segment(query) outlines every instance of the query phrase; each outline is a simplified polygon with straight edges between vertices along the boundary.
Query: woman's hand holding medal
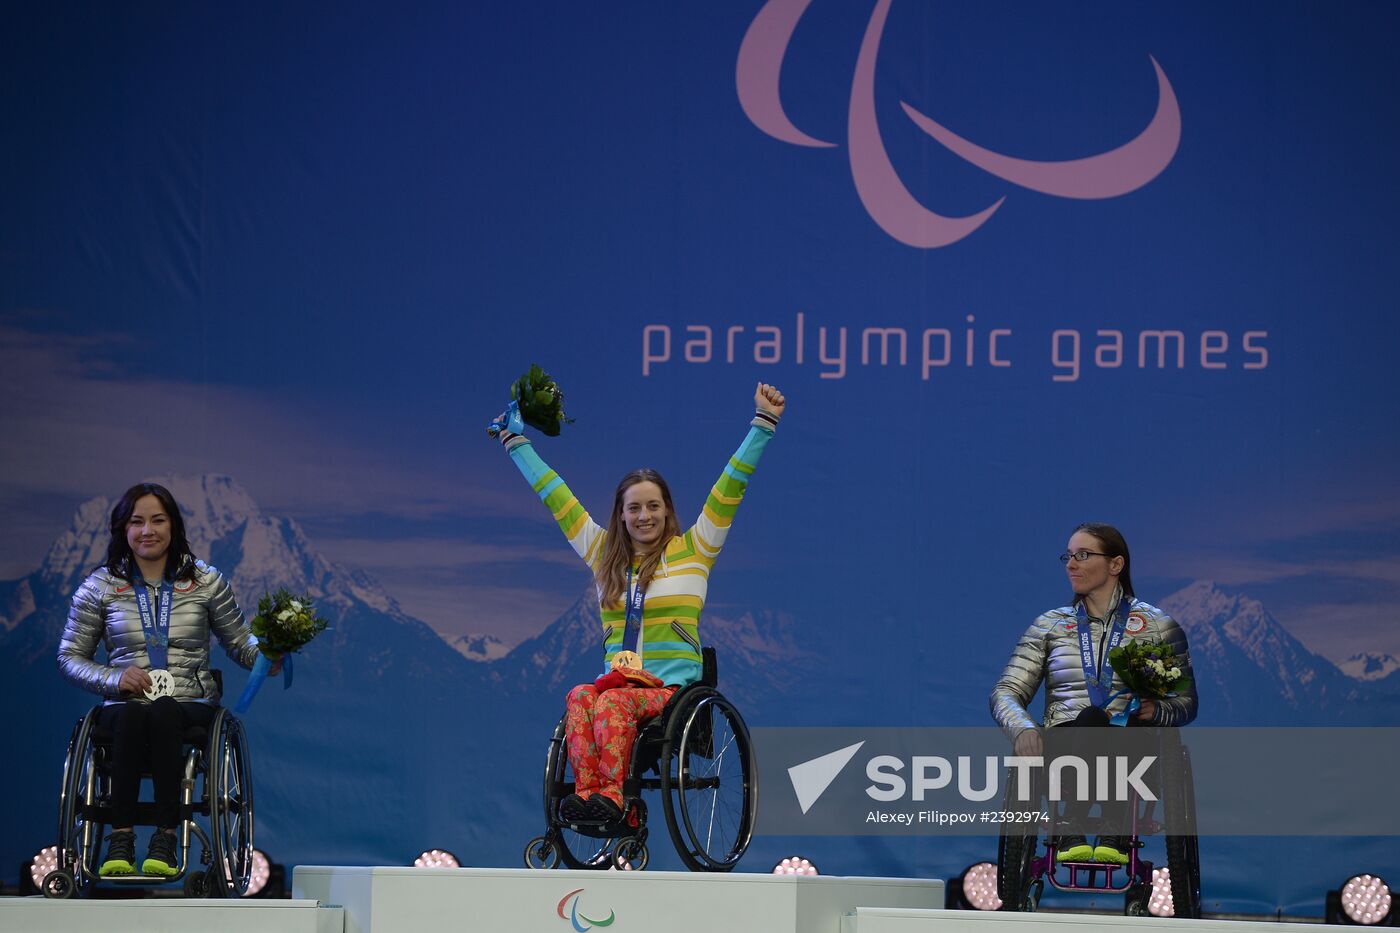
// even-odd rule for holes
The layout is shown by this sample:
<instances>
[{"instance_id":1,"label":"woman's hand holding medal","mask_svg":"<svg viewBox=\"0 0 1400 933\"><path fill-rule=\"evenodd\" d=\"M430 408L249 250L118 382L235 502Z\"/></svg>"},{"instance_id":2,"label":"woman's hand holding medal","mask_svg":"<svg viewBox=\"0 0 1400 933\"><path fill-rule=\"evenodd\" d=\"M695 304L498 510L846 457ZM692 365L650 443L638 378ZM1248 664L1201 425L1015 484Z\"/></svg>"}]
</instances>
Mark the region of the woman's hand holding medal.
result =
<instances>
[{"instance_id":1,"label":"woman's hand holding medal","mask_svg":"<svg viewBox=\"0 0 1400 933\"><path fill-rule=\"evenodd\" d=\"M120 693L132 696L143 696L150 701L165 696L173 695L174 682L171 674L166 669L154 669L149 671L138 666L131 666L124 669L118 684Z\"/></svg>"},{"instance_id":2,"label":"woman's hand holding medal","mask_svg":"<svg viewBox=\"0 0 1400 933\"><path fill-rule=\"evenodd\" d=\"M131 695L138 695L143 694L152 687L152 679L146 670L138 666L125 667L121 675L118 686L121 693Z\"/></svg>"}]
</instances>

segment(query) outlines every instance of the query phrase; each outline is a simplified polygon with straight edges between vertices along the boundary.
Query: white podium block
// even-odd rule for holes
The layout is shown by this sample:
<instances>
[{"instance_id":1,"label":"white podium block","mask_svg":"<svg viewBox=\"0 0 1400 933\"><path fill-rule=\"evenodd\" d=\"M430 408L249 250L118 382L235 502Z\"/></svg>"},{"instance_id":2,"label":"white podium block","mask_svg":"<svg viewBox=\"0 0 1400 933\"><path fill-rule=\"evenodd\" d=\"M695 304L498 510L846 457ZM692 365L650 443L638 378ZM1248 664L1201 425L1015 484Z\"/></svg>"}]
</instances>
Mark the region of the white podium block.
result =
<instances>
[{"instance_id":1,"label":"white podium block","mask_svg":"<svg viewBox=\"0 0 1400 933\"><path fill-rule=\"evenodd\" d=\"M1288 922L1163 918L1155 917L1132 917L1064 912L994 912L943 910L918 910L861 906L843 918L842 933L1324 933L1337 929L1326 925Z\"/></svg>"},{"instance_id":2,"label":"white podium block","mask_svg":"<svg viewBox=\"0 0 1400 933\"><path fill-rule=\"evenodd\" d=\"M69 933L80 930L107 933L150 933L169 930L196 931L203 933L343 933L344 910L320 906L314 901L277 899L259 900L153 898L134 900L51 900L36 896L0 899L0 930L33 933Z\"/></svg>"},{"instance_id":3,"label":"white podium block","mask_svg":"<svg viewBox=\"0 0 1400 933\"><path fill-rule=\"evenodd\" d=\"M933 880L792 876L745 873L630 872L509 869L297 866L293 874L293 895L345 907L345 933L414 933L435 929L509 933L658 933L841 933L843 916L858 907L932 908L944 905L944 882Z\"/></svg>"}]
</instances>

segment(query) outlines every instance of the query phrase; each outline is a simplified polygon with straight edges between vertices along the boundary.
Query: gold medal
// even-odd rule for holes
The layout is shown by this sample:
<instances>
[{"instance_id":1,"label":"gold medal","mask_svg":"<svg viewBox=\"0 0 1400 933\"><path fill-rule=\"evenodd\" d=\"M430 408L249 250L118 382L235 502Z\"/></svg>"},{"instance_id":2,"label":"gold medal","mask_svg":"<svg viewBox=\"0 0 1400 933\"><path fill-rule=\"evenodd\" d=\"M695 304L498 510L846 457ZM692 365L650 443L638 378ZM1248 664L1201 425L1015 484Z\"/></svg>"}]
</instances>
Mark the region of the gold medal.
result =
<instances>
[{"instance_id":1,"label":"gold medal","mask_svg":"<svg viewBox=\"0 0 1400 933\"><path fill-rule=\"evenodd\" d=\"M615 655L611 663L611 668L613 671L624 670L641 670L643 666L641 657L634 652L630 651L623 651Z\"/></svg>"}]
</instances>

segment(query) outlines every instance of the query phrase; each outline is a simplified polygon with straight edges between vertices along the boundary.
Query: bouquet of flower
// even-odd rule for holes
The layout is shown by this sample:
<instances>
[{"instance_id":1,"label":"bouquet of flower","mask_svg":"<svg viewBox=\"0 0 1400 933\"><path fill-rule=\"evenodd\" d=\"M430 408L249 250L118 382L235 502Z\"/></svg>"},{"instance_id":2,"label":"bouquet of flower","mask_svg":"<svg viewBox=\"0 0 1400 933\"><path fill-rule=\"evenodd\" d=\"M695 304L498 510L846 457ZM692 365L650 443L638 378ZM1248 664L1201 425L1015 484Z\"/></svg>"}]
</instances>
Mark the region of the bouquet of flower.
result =
<instances>
[{"instance_id":1,"label":"bouquet of flower","mask_svg":"<svg viewBox=\"0 0 1400 933\"><path fill-rule=\"evenodd\" d=\"M1159 700L1189 688L1192 680L1185 675L1171 646L1166 643L1132 639L1111 650L1108 656L1109 664L1136 698Z\"/></svg>"},{"instance_id":2,"label":"bouquet of flower","mask_svg":"<svg viewBox=\"0 0 1400 933\"><path fill-rule=\"evenodd\" d=\"M511 386L511 397L525 423L539 430L548 436L558 436L562 424L572 423L573 419L566 417L563 406L563 393L551 377L536 364L532 364L528 371Z\"/></svg>"},{"instance_id":3,"label":"bouquet of flower","mask_svg":"<svg viewBox=\"0 0 1400 933\"><path fill-rule=\"evenodd\" d=\"M281 672L285 689L291 687L293 671L291 653L297 652L328 626L327 621L316 615L310 597L294 596L285 589L279 589L270 594L265 594L259 599L258 612L251 621L250 628L258 640L259 653L243 692L233 709L240 715L246 712L270 673L273 662L282 661Z\"/></svg>"},{"instance_id":4,"label":"bouquet of flower","mask_svg":"<svg viewBox=\"0 0 1400 933\"><path fill-rule=\"evenodd\" d=\"M260 650L271 660L276 660L291 652L297 652L328 626L327 620L317 616L309 597L293 595L283 588L271 594L265 594L259 599L257 615L251 621L251 631L258 637Z\"/></svg>"}]
</instances>

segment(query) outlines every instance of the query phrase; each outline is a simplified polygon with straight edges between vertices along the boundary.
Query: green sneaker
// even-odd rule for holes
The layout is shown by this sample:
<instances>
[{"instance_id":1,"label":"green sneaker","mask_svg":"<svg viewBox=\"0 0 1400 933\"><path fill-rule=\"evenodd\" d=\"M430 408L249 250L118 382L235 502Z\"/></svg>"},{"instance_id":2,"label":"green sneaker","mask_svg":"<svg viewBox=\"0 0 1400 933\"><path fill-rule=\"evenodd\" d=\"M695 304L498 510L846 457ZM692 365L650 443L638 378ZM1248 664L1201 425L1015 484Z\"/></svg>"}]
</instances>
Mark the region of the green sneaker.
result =
<instances>
[{"instance_id":1,"label":"green sneaker","mask_svg":"<svg viewBox=\"0 0 1400 933\"><path fill-rule=\"evenodd\" d=\"M100 867L98 873L100 877L127 875L135 873L135 833L130 830L112 832L108 837L109 845L106 858Z\"/></svg>"},{"instance_id":2,"label":"green sneaker","mask_svg":"<svg viewBox=\"0 0 1400 933\"><path fill-rule=\"evenodd\" d=\"M1057 844L1056 863L1073 862L1088 862L1093 858L1094 849L1088 845L1085 837L1081 835L1061 836Z\"/></svg>"},{"instance_id":3,"label":"green sneaker","mask_svg":"<svg viewBox=\"0 0 1400 933\"><path fill-rule=\"evenodd\" d=\"M147 856L142 865L142 872L146 874L160 875L168 877L178 874L177 838L174 832L157 829L152 835Z\"/></svg>"},{"instance_id":4,"label":"green sneaker","mask_svg":"<svg viewBox=\"0 0 1400 933\"><path fill-rule=\"evenodd\" d=\"M1099 838L1099 844L1093 848L1093 861L1106 864L1127 865L1129 861L1128 851L1131 847L1131 842L1128 837L1116 836L1105 836Z\"/></svg>"}]
</instances>

